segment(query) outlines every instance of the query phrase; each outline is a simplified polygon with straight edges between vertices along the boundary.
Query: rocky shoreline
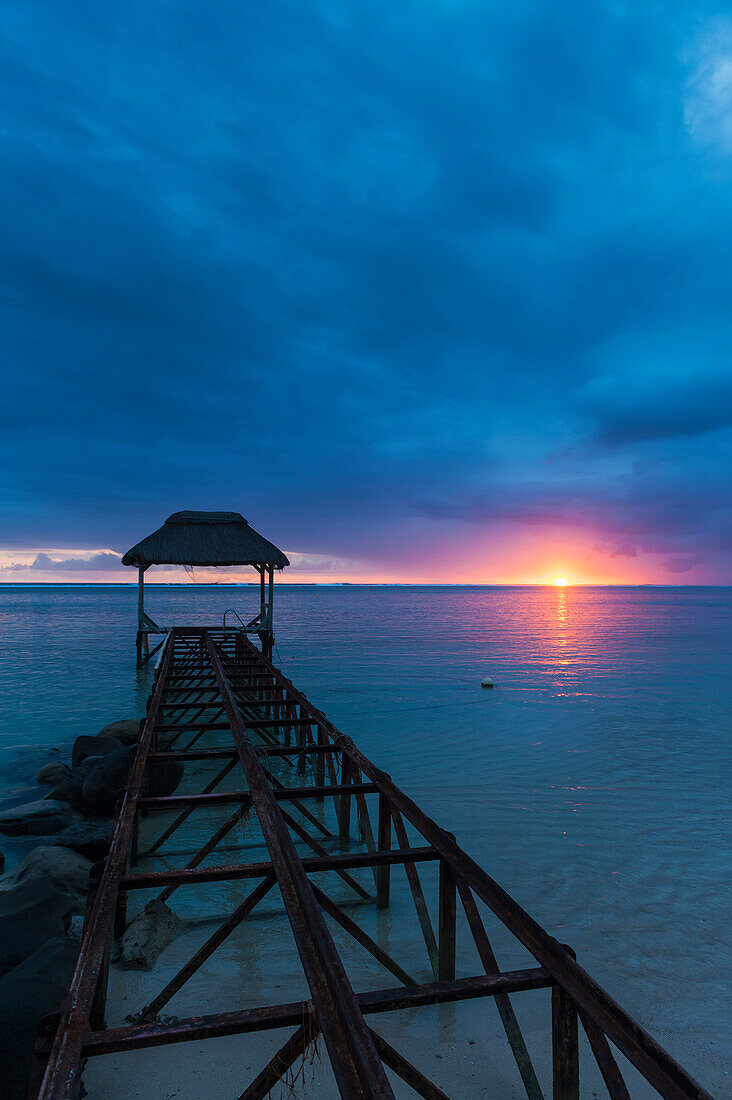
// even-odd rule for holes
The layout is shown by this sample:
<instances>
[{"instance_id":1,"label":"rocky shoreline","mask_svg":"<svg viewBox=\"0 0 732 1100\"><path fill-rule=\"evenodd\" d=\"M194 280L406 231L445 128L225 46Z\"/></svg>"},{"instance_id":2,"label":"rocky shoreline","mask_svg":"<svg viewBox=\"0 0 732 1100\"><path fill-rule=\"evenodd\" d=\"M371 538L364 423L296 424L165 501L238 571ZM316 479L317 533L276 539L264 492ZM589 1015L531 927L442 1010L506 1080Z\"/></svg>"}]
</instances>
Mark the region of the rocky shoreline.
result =
<instances>
[{"instance_id":1,"label":"rocky shoreline","mask_svg":"<svg viewBox=\"0 0 732 1100\"><path fill-rule=\"evenodd\" d=\"M16 866L0 876L0 1063L3 1067L3 1100L27 1100L38 1020L58 1011L67 993L78 955L92 865L107 858L112 838L116 807L124 792L140 734L141 722L129 718L109 724L94 736L78 736L72 747L70 764L54 759L43 765L36 776L39 786L52 788L43 798L0 812L0 833L9 837L38 838L39 844ZM148 961L150 935L155 933L153 914L142 914L127 928L121 950L121 965L144 967ZM146 788L150 796L173 794L183 776L181 763L156 763L147 770ZM0 872L4 867L4 856L0 852Z\"/></svg>"}]
</instances>

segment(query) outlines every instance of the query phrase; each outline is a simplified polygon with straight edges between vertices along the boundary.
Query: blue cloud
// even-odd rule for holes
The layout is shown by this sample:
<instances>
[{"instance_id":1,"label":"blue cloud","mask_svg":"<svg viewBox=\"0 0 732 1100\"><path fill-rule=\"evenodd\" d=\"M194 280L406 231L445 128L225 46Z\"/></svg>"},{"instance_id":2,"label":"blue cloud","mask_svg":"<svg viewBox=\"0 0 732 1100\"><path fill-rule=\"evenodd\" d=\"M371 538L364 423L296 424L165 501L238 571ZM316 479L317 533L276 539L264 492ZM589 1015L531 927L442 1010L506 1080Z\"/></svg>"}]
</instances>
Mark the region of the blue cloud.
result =
<instances>
[{"instance_id":1,"label":"blue cloud","mask_svg":"<svg viewBox=\"0 0 732 1100\"><path fill-rule=\"evenodd\" d=\"M0 450L5 537L13 545L128 545L178 507L238 507L279 542L331 556L387 561L413 516L428 516L460 539L459 524L586 527L602 544L713 556L720 578L728 577L729 489L720 472L730 462L732 405L729 377L732 217L728 199L732 160L713 126L700 141L698 91L690 92L711 11L701 1L672 12L644 3L621 12L611 3L556 5L540 0L499 8L478 4L279 4L147 5L135 0L121 8L33 0L9 4L0 78L3 124L0 216L5 372Z\"/></svg>"}]
</instances>

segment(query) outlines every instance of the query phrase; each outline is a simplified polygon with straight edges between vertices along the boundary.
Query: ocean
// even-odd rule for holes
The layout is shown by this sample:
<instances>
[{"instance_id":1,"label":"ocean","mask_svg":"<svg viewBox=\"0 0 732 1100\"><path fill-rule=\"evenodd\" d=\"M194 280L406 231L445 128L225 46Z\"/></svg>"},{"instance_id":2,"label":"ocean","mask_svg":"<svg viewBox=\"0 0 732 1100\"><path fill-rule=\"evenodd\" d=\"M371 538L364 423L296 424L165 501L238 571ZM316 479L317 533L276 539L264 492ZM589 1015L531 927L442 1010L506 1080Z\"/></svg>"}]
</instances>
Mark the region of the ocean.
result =
<instances>
[{"instance_id":1,"label":"ocean","mask_svg":"<svg viewBox=\"0 0 732 1100\"><path fill-rule=\"evenodd\" d=\"M275 590L276 663L347 734L442 825L553 934L574 948L581 963L681 1060L691 1039L696 1049L694 1072L719 1095L731 1013L723 968L729 965L730 779L732 589L705 587L542 587L280 586ZM32 776L54 746L65 753L73 739L120 717L143 715L153 669L135 670L136 589L132 586L5 586L0 589L0 628L4 657L0 673L0 801L4 807L39 795ZM146 608L158 622L220 625L226 608L253 615L258 593L250 586L146 585ZM0 838L9 865L24 855L24 842ZM709 1050L710 1078L704 1078L704 1050ZM480 688L485 675L495 680L493 691Z\"/></svg>"}]
</instances>

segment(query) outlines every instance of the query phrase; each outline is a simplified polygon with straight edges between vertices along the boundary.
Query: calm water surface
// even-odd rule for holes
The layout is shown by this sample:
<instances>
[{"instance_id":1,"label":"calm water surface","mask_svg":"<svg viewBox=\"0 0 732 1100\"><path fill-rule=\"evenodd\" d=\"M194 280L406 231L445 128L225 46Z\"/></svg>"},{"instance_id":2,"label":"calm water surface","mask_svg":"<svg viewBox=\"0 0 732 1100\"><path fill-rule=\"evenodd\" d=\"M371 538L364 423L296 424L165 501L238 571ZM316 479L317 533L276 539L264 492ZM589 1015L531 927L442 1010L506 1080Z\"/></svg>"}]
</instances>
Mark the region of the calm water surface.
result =
<instances>
[{"instance_id":1,"label":"calm water surface","mask_svg":"<svg viewBox=\"0 0 732 1100\"><path fill-rule=\"evenodd\" d=\"M732 590L716 588L396 588L283 586L277 591L277 659L288 675L443 825L554 934L573 945L583 963L673 1050L673 1036L691 1034L720 1050L729 1024L724 967L729 962L730 772ZM130 587L48 587L0 587L0 625L4 654L0 699L1 794L5 803L25 801L34 770L49 750L123 715L142 715L153 674L134 670L136 591ZM226 606L249 612L257 599L253 587L148 586L149 612L160 622L220 624ZM494 691L481 690L480 679L488 674L496 681Z\"/></svg>"}]
</instances>

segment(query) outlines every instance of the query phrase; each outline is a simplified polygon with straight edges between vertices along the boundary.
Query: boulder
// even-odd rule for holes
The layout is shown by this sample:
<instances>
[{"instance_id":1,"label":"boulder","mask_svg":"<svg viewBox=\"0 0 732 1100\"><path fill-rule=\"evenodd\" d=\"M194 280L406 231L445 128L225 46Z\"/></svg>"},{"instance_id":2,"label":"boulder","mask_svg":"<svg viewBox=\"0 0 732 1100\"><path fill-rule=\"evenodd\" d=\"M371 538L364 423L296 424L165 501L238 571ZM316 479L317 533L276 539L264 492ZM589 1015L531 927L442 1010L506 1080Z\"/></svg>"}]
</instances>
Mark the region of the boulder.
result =
<instances>
[{"instance_id":1,"label":"boulder","mask_svg":"<svg viewBox=\"0 0 732 1100\"><path fill-rule=\"evenodd\" d=\"M174 793L180 783L184 773L184 764L180 761L164 761L150 764L146 771L145 793L149 797L166 797Z\"/></svg>"},{"instance_id":2,"label":"boulder","mask_svg":"<svg viewBox=\"0 0 732 1100\"><path fill-rule=\"evenodd\" d=\"M72 850L55 846L41 846L31 851L22 862L0 880L0 896L5 895L23 883L49 875L57 889L64 891L69 895L73 912L80 913L84 912L92 862L87 858Z\"/></svg>"},{"instance_id":3,"label":"boulder","mask_svg":"<svg viewBox=\"0 0 732 1100\"><path fill-rule=\"evenodd\" d=\"M132 920L121 940L118 965L124 969L151 970L162 951L166 948L173 938L182 922L164 902L156 899L147 904L140 914Z\"/></svg>"},{"instance_id":4,"label":"boulder","mask_svg":"<svg viewBox=\"0 0 732 1100\"><path fill-rule=\"evenodd\" d=\"M99 762L104 757L100 756L92 756L84 759L81 764L74 768L71 774L73 778L78 780L83 781L89 773Z\"/></svg>"},{"instance_id":5,"label":"boulder","mask_svg":"<svg viewBox=\"0 0 732 1100\"><path fill-rule=\"evenodd\" d=\"M114 813L118 798L123 794L127 783L129 768L129 757L126 750L114 752L100 759L88 773L83 781L82 790L82 802L85 810L98 814Z\"/></svg>"},{"instance_id":6,"label":"boulder","mask_svg":"<svg viewBox=\"0 0 732 1100\"><path fill-rule=\"evenodd\" d=\"M42 1017L57 1011L68 989L75 964L78 946L64 936L56 936L42 945L18 966L0 978L0 1064L2 1068L2 1095L5 1100L26 1100L29 1089L29 1081L38 1024Z\"/></svg>"},{"instance_id":7,"label":"boulder","mask_svg":"<svg viewBox=\"0 0 732 1100\"><path fill-rule=\"evenodd\" d=\"M62 986L65 993L68 989L76 964L79 947L78 943L62 934L48 940L0 980L4 984L10 979L29 979L40 975L48 978Z\"/></svg>"},{"instance_id":8,"label":"boulder","mask_svg":"<svg viewBox=\"0 0 732 1100\"><path fill-rule=\"evenodd\" d=\"M113 834L114 824L111 819L92 819L90 820L78 821L68 827L59 835L51 839L49 843L53 845L68 848L88 858L93 862L105 859L108 854Z\"/></svg>"},{"instance_id":9,"label":"boulder","mask_svg":"<svg viewBox=\"0 0 732 1100\"><path fill-rule=\"evenodd\" d=\"M82 792L83 780L73 773L69 773L46 797L46 799L69 803L74 809L82 809Z\"/></svg>"},{"instance_id":10,"label":"boulder","mask_svg":"<svg viewBox=\"0 0 732 1100\"><path fill-rule=\"evenodd\" d=\"M0 812L0 832L10 836L33 835L47 836L65 828L73 823L76 816L66 802L44 799L39 801L28 803Z\"/></svg>"},{"instance_id":11,"label":"boulder","mask_svg":"<svg viewBox=\"0 0 732 1100\"><path fill-rule=\"evenodd\" d=\"M36 777L36 781L42 785L55 786L63 782L71 773L69 767L60 761L50 761L41 767Z\"/></svg>"},{"instance_id":12,"label":"boulder","mask_svg":"<svg viewBox=\"0 0 732 1100\"><path fill-rule=\"evenodd\" d=\"M19 964L50 938L64 934L68 928L72 907L71 898L65 890L59 890L49 874L43 874L20 883L0 898L0 970L5 971Z\"/></svg>"},{"instance_id":13,"label":"boulder","mask_svg":"<svg viewBox=\"0 0 732 1100\"><path fill-rule=\"evenodd\" d=\"M104 727L97 736L100 738L114 738L126 747L136 744L140 736L141 723L133 719L125 719L110 724Z\"/></svg>"},{"instance_id":14,"label":"boulder","mask_svg":"<svg viewBox=\"0 0 732 1100\"><path fill-rule=\"evenodd\" d=\"M70 772L65 779L45 797L67 802L78 810L84 810L83 789L84 780L94 768L107 757L101 756L88 756Z\"/></svg>"},{"instance_id":15,"label":"boulder","mask_svg":"<svg viewBox=\"0 0 732 1100\"><path fill-rule=\"evenodd\" d=\"M104 756L125 751L124 745L117 739L111 736L92 736L82 735L75 740L72 750L72 769L75 770L86 758L96 756Z\"/></svg>"}]
</instances>

